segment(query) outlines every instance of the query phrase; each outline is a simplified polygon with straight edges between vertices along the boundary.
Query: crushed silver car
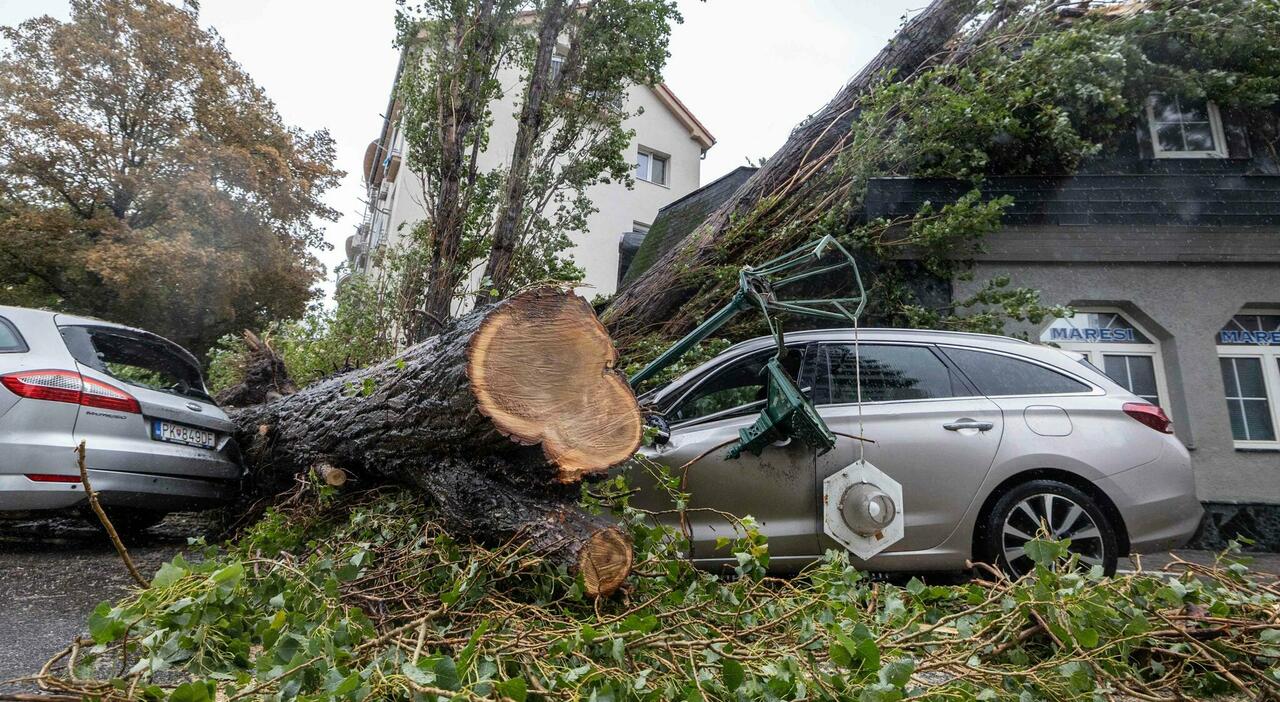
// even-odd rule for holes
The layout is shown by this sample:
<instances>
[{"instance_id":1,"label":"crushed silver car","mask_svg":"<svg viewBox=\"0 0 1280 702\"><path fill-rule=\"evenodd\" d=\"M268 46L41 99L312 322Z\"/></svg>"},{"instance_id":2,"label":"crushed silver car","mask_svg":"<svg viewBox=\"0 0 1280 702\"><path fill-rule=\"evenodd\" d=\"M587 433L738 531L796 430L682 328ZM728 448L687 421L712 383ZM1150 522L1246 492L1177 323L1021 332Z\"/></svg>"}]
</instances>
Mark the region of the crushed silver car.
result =
<instances>
[{"instance_id":1,"label":"crushed silver car","mask_svg":"<svg viewBox=\"0 0 1280 702\"><path fill-rule=\"evenodd\" d=\"M1082 562L1113 573L1121 555L1178 548L1192 536L1202 516L1188 454L1162 410L1118 385L1077 354L999 336L914 330L846 329L787 333L788 369L840 441L822 456L797 441L775 443L756 455L725 459L723 448L754 422L764 402L763 367L778 349L772 336L742 343L642 399L664 417L657 444L643 452L675 470L698 458L686 471L693 559L712 566L731 557L716 542L735 531L724 515L753 515L770 542L771 563L779 570L796 570L839 544L823 531L823 481L861 457L900 484L903 504L894 506L905 518L904 538L858 566L877 571L935 571L964 569L967 559L981 559L1018 574L1032 566L1023 548L1041 529L1069 541ZM672 509L662 491L648 488L632 499L639 506L656 510ZM855 435L869 439L860 450Z\"/></svg>"},{"instance_id":2,"label":"crushed silver car","mask_svg":"<svg viewBox=\"0 0 1280 702\"><path fill-rule=\"evenodd\" d=\"M102 321L37 310L0 306L0 512L64 509L86 504L74 447L86 443L86 465L91 483L118 529L139 530L158 522L167 512L211 507L234 497L242 471L231 434L234 425L207 393L197 360L180 346L148 332Z\"/></svg>"}]
</instances>

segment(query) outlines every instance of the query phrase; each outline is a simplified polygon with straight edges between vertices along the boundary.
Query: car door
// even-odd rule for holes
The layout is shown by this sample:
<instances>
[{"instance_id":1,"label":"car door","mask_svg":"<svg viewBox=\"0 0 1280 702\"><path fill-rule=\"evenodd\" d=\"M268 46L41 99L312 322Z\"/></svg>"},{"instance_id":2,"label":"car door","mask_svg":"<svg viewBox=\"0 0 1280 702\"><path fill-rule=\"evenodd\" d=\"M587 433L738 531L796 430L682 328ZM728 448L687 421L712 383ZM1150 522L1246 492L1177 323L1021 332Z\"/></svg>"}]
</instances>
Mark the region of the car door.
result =
<instances>
[{"instance_id":1,"label":"car door","mask_svg":"<svg viewBox=\"0 0 1280 702\"><path fill-rule=\"evenodd\" d=\"M820 353L810 353L799 382L813 386L813 398L821 415L831 429L842 434L866 437L865 459L902 484L905 537L886 551L918 551L935 547L951 534L969 506L992 465L1005 427L999 406L979 394L944 356L929 344L861 343L860 347L843 343L822 344ZM836 448L817 459L815 492L821 495L823 479L859 458L858 442L841 436ZM818 515L819 540L823 549L841 547L823 532ZM859 375L863 402L857 402Z\"/></svg>"},{"instance_id":2,"label":"car door","mask_svg":"<svg viewBox=\"0 0 1280 702\"><path fill-rule=\"evenodd\" d=\"M796 441L766 447L758 457L744 452L738 459L725 459L728 446L738 438L738 431L753 424L763 404L765 390L763 368L776 351L772 348L732 360L712 371L667 407L665 414L671 426L670 439L665 445L648 450L651 456L685 477L686 491L691 494L687 516L692 538L692 556L696 559L730 558L732 554L715 548L720 537L735 537L733 517L753 516L769 541L771 558L777 562L819 554L813 518L818 506L812 488L815 453ZM798 371L804 348L793 348L784 365L794 374Z\"/></svg>"},{"instance_id":3,"label":"car door","mask_svg":"<svg viewBox=\"0 0 1280 702\"><path fill-rule=\"evenodd\" d=\"M191 357L173 344L153 335L110 326L61 325L62 335L88 385L93 382L123 391L137 401L137 412L109 407L81 407L75 426L75 442L86 442L88 466L94 469L208 479L238 479L241 470L229 454L233 424L207 395L199 369Z\"/></svg>"}]
</instances>

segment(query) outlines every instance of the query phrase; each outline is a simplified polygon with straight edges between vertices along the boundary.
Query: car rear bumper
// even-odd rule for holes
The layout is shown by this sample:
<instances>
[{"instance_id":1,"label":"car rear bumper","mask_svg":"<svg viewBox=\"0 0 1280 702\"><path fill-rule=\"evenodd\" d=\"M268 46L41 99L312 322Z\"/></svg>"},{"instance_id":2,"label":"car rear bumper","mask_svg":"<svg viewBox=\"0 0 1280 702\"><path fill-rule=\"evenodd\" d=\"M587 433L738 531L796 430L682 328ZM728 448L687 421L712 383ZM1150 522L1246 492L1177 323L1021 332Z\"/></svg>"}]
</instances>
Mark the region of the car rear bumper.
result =
<instances>
[{"instance_id":1,"label":"car rear bumper","mask_svg":"<svg viewBox=\"0 0 1280 702\"><path fill-rule=\"evenodd\" d=\"M204 509L228 502L236 496L238 484L230 481L212 481L159 475L95 470L88 470L89 480L102 505L168 511ZM23 475L0 475L0 511L21 511L72 508L87 501L80 483L36 482Z\"/></svg>"},{"instance_id":2,"label":"car rear bumper","mask_svg":"<svg viewBox=\"0 0 1280 702\"><path fill-rule=\"evenodd\" d=\"M1196 495L1194 477L1187 452L1175 439L1171 439L1158 460L1097 480L1097 485L1110 496L1123 517L1132 553L1145 553L1165 551L1185 545L1196 531L1205 512Z\"/></svg>"}]
</instances>

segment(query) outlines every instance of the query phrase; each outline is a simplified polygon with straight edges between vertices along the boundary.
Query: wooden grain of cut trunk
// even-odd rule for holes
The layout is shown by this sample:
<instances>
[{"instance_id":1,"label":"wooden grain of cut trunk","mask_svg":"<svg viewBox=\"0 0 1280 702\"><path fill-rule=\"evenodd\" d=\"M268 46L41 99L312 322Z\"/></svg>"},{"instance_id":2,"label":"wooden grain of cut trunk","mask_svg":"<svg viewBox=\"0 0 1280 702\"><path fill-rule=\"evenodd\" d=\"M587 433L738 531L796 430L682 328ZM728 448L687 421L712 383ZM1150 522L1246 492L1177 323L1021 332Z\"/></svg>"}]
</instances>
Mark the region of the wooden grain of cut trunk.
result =
<instances>
[{"instance_id":1,"label":"wooden grain of cut trunk","mask_svg":"<svg viewBox=\"0 0 1280 702\"><path fill-rule=\"evenodd\" d=\"M379 365L334 377L272 401L231 411L255 491L269 494L288 486L299 473L315 469L332 485L336 470L362 480L394 480L423 492L433 503L444 526L460 536L490 543L523 539L535 553L581 572L591 595L609 595L631 570L631 547L624 534L606 519L578 510L579 481L629 459L641 443L641 417L633 393L614 365L617 357L613 344L585 300L556 288L538 288L451 322L440 334Z\"/></svg>"}]
</instances>

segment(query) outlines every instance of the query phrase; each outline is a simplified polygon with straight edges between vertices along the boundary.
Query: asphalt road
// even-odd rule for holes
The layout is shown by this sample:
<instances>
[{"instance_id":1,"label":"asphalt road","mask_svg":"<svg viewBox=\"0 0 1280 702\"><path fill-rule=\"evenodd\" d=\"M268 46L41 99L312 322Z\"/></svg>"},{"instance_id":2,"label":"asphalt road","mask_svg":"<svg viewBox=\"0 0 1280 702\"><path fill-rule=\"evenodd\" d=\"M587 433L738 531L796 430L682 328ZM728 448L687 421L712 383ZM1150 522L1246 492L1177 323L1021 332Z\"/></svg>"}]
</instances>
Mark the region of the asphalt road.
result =
<instances>
[{"instance_id":1,"label":"asphalt road","mask_svg":"<svg viewBox=\"0 0 1280 702\"><path fill-rule=\"evenodd\" d=\"M132 582L114 549L105 537L74 516L20 521L0 521L0 681L32 674L85 630L87 617L100 601L117 599L128 592ZM206 523L195 515L173 515L144 535L126 541L130 553L144 577L150 577L162 563L186 548L188 537L201 535ZM1280 554L1258 554L1253 569L1280 575ZM1144 570L1156 570L1170 559L1166 556L1146 556L1141 560ZM1183 551L1178 554L1188 560L1209 561L1214 554L1201 551ZM16 691L15 687L3 687L4 692Z\"/></svg>"},{"instance_id":2,"label":"asphalt road","mask_svg":"<svg viewBox=\"0 0 1280 702\"><path fill-rule=\"evenodd\" d=\"M30 675L86 629L87 617L101 601L116 599L127 593L133 583L115 550L105 536L75 516L0 522L0 681ZM159 566L187 547L187 537L200 535L205 523L193 515L175 514L141 536L126 540L129 552L144 577L150 578ZM0 689L10 693L16 688L6 687Z\"/></svg>"}]
</instances>

